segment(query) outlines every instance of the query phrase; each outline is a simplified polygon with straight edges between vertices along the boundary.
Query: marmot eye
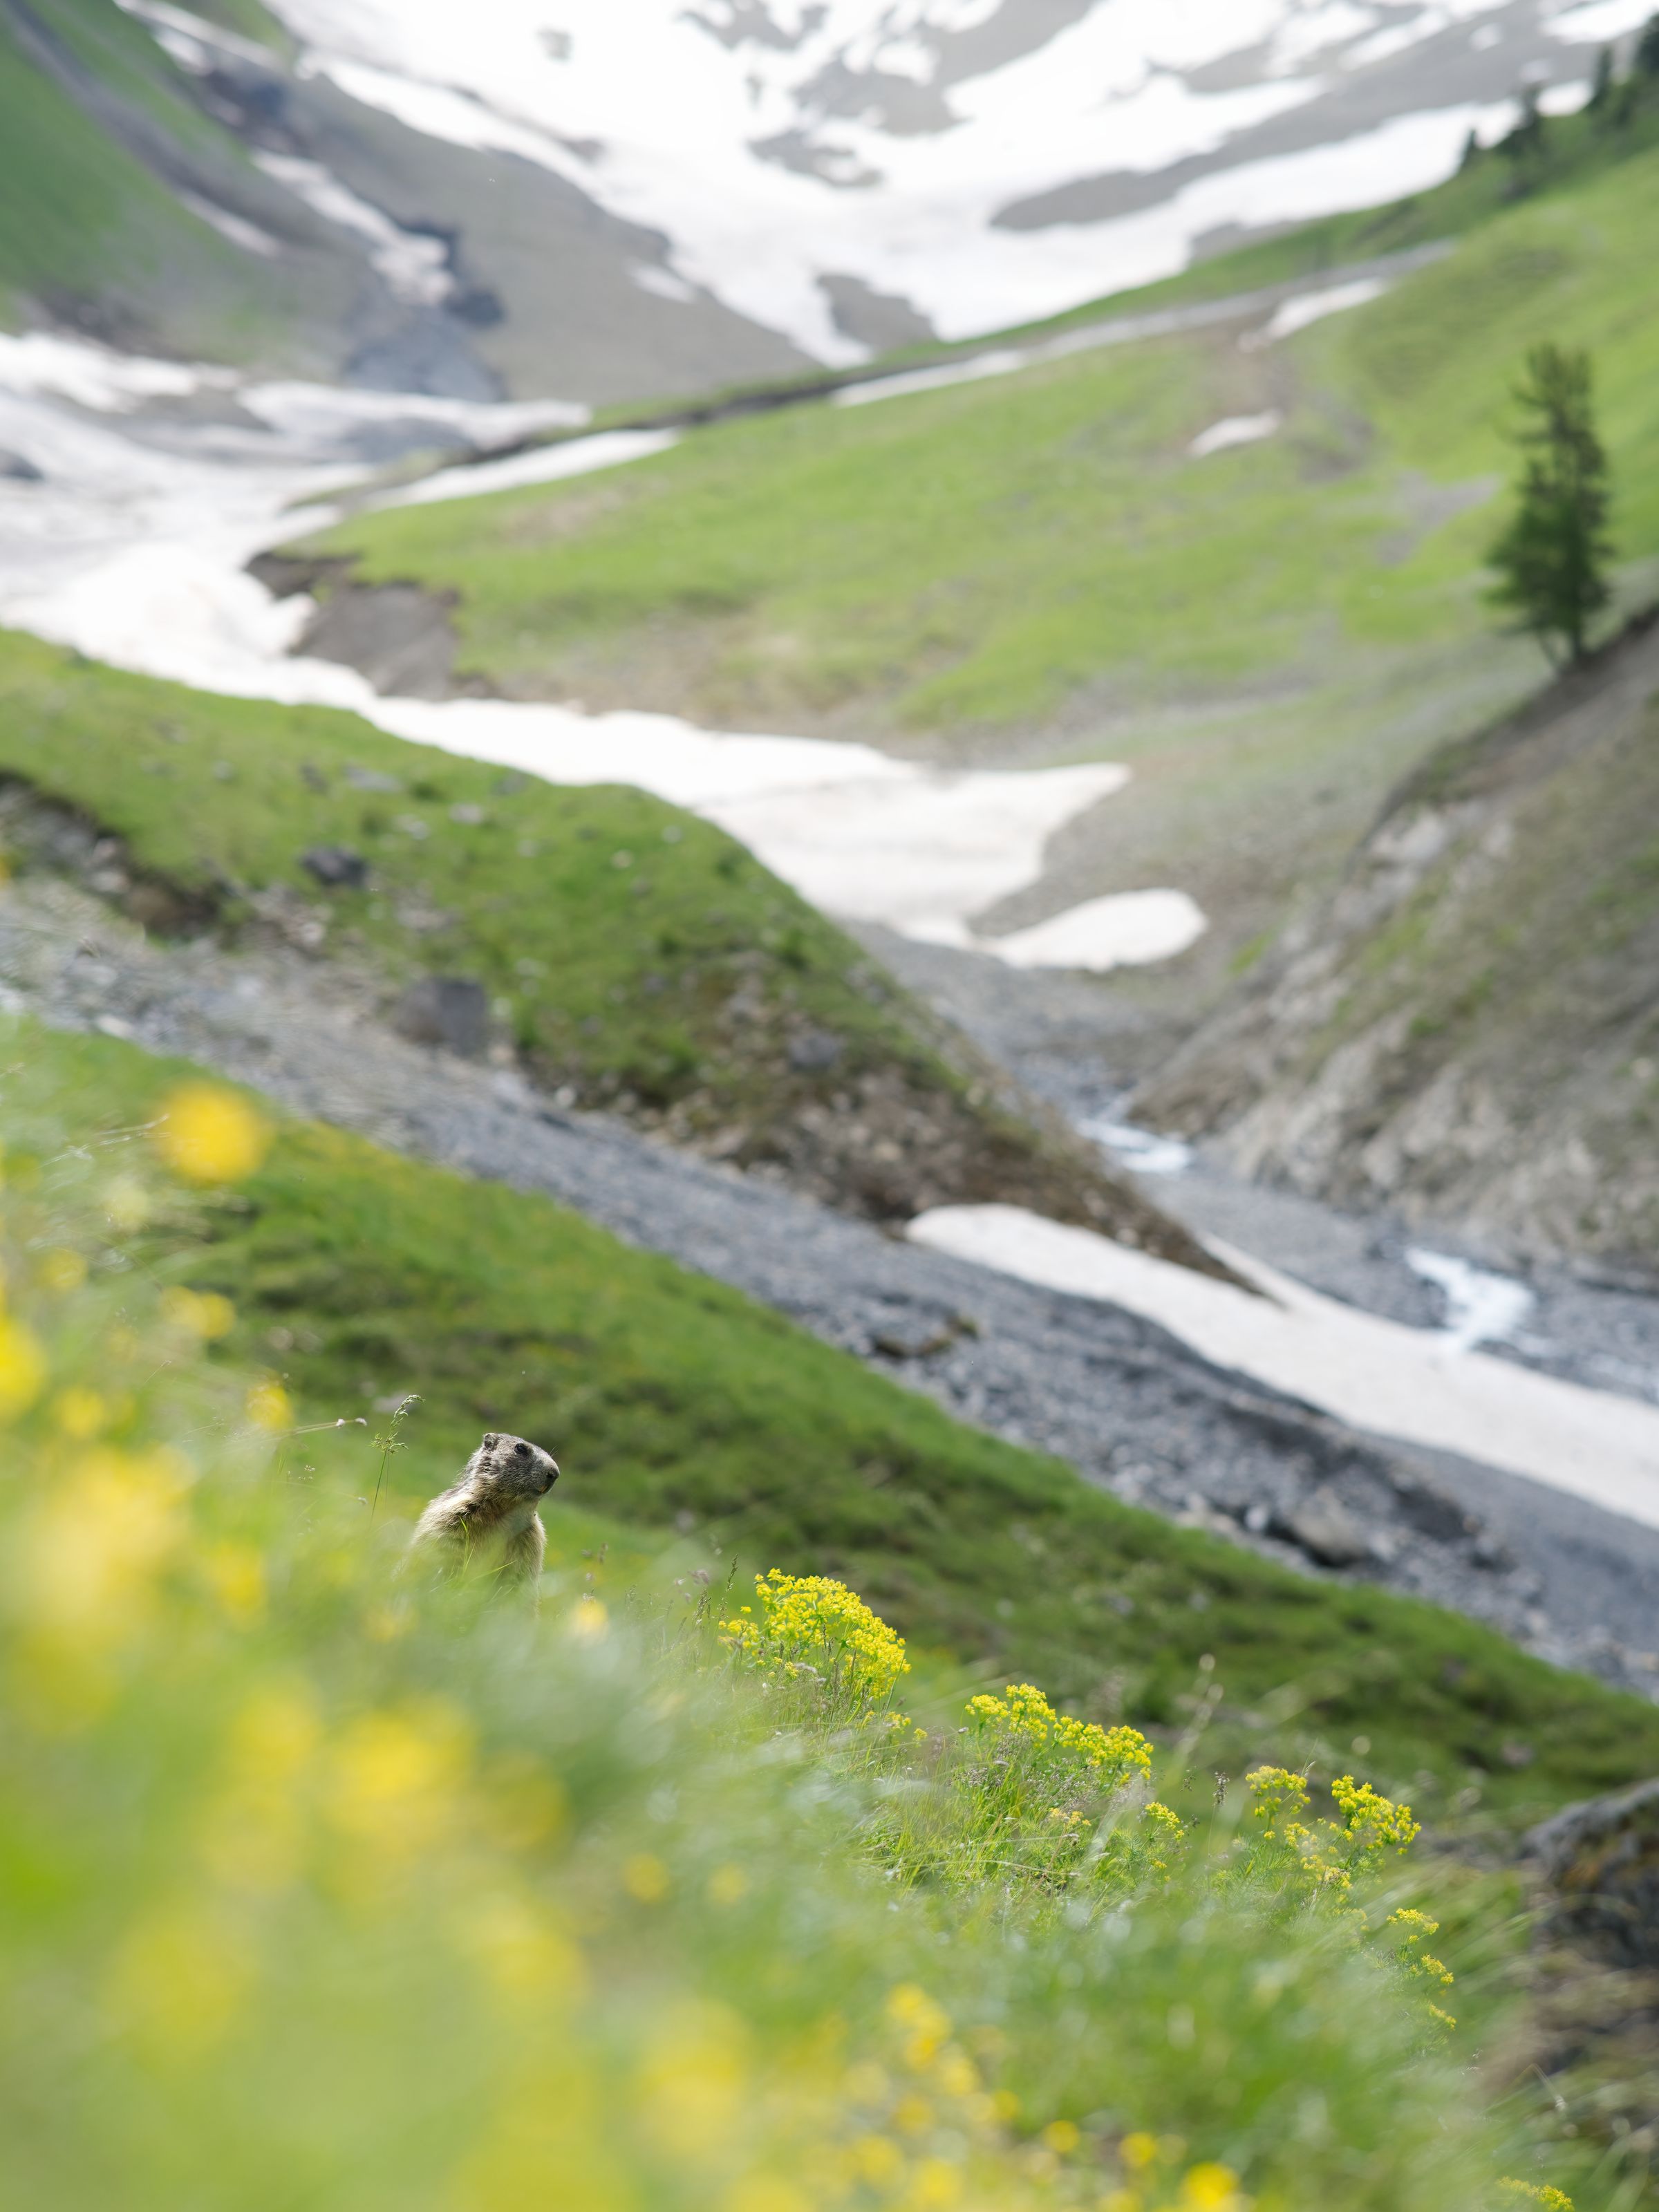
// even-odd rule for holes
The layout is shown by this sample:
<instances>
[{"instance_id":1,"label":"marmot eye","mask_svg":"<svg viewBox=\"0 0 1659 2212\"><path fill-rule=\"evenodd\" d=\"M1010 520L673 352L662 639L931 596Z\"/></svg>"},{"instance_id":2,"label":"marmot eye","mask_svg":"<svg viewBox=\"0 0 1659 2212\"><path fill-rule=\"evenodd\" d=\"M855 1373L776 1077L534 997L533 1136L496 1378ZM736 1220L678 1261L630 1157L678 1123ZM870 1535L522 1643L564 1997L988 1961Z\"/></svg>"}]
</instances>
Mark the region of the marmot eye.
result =
<instances>
[{"instance_id":1,"label":"marmot eye","mask_svg":"<svg viewBox=\"0 0 1659 2212\"><path fill-rule=\"evenodd\" d=\"M520 1458L527 1459L530 1455L529 1446L521 1441L515 1445L515 1455Z\"/></svg>"}]
</instances>

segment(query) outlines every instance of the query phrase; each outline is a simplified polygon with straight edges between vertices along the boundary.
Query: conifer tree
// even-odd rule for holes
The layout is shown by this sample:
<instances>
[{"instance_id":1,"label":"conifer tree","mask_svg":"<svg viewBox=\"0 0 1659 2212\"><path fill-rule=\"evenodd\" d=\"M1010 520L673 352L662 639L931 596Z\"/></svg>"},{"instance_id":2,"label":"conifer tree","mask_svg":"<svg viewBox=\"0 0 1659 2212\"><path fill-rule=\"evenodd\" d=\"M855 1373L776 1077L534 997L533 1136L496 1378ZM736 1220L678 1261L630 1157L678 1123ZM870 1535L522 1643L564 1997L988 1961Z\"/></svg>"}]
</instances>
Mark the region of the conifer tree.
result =
<instances>
[{"instance_id":1,"label":"conifer tree","mask_svg":"<svg viewBox=\"0 0 1659 2212\"><path fill-rule=\"evenodd\" d=\"M1553 665L1581 663L1586 655L1588 625L1611 598L1607 570L1613 551L1607 528L1609 504L1607 459L1595 426L1590 356L1545 342L1531 350L1514 396L1522 417L1513 435L1524 458L1516 511L1486 556L1499 579L1489 596L1495 605L1514 611L1517 628L1534 635Z\"/></svg>"}]
</instances>

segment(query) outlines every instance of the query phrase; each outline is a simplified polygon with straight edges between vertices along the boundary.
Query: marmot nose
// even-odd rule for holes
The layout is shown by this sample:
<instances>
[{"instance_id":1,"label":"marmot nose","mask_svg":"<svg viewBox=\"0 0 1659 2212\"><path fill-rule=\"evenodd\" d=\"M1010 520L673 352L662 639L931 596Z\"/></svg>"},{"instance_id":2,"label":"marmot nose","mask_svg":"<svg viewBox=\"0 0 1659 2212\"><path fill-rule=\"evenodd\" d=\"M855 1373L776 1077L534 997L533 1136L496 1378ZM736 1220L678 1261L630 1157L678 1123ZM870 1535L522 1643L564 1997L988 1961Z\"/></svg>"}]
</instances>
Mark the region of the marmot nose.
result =
<instances>
[{"instance_id":1,"label":"marmot nose","mask_svg":"<svg viewBox=\"0 0 1659 2212\"><path fill-rule=\"evenodd\" d=\"M556 1463L550 1461L544 1484L544 1495L551 1489L559 1479L560 1470Z\"/></svg>"}]
</instances>

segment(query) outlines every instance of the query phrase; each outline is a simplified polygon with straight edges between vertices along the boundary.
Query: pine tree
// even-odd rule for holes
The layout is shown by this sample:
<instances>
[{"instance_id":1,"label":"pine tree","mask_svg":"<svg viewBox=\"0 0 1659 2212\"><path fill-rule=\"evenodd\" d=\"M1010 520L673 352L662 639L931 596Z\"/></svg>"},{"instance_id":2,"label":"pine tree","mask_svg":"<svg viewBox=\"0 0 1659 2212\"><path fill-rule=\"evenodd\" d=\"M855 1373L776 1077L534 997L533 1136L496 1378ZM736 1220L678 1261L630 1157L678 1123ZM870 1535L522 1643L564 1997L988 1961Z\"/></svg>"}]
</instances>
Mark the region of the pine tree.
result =
<instances>
[{"instance_id":1,"label":"pine tree","mask_svg":"<svg viewBox=\"0 0 1659 2212\"><path fill-rule=\"evenodd\" d=\"M1649 19L1638 41L1633 56L1634 70L1638 76L1651 77L1659 76L1659 13Z\"/></svg>"},{"instance_id":2,"label":"pine tree","mask_svg":"<svg viewBox=\"0 0 1659 2212\"><path fill-rule=\"evenodd\" d=\"M1591 113L1601 114L1610 107L1617 85L1615 56L1613 47L1604 46L1598 54L1590 94L1587 106Z\"/></svg>"},{"instance_id":3,"label":"pine tree","mask_svg":"<svg viewBox=\"0 0 1659 2212\"><path fill-rule=\"evenodd\" d=\"M1590 356L1546 342L1528 353L1524 376L1513 394L1523 416L1513 436L1524 458L1516 512L1487 554L1488 563L1499 576L1489 596L1494 605L1514 611L1517 628L1534 635L1553 665L1583 661L1589 623L1611 598L1606 569L1613 551L1607 528L1609 504L1607 459L1595 426Z\"/></svg>"}]
</instances>

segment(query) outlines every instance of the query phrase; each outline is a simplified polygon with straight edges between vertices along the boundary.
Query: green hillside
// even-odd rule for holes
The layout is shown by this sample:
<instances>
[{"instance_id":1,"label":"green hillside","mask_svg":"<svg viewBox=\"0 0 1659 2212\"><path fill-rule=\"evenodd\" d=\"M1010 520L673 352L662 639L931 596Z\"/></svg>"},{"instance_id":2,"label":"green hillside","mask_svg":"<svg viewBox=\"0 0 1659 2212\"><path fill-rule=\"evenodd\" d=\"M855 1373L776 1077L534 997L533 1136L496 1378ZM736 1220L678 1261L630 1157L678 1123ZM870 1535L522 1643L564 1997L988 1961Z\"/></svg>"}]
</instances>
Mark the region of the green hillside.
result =
<instances>
[{"instance_id":1,"label":"green hillside","mask_svg":"<svg viewBox=\"0 0 1659 2212\"><path fill-rule=\"evenodd\" d=\"M624 1246L547 1201L398 1158L344 1135L284 1118L270 1159L236 1194L192 1209L169 1206L135 1246L145 1278L224 1294L238 1314L222 1354L280 1376L308 1424L367 1415L372 1427L308 1438L301 1454L325 1478L366 1494L375 1480L377 1407L413 1389L424 1401L388 1474L388 1509L402 1515L448 1481L486 1426L532 1435L565 1467L554 1513L555 1554L574 1571L610 1539L627 1560L689 1528L702 1555L849 1578L928 1653L1040 1682L1085 1711L1106 1706L1162 1732L1180 1728L1206 1653L1226 1696L1206 1755L1211 1765L1265 1755L1340 1771L1356 1731L1370 1739L1370 1771L1408 1782L1432 1808L1472 1782L1485 1808L1510 1816L1629 1780L1659 1763L1659 1711L1534 1660L1464 1618L1378 1592L1319 1583L1111 1500L1059 1464L981 1435L726 1288ZM0 1092L9 1176L52 1145L141 1127L191 1072L108 1039L63 1036L27 1026ZM1494 1749L1520 1730L1537 1757L1518 1773Z\"/></svg>"},{"instance_id":2,"label":"green hillside","mask_svg":"<svg viewBox=\"0 0 1659 2212\"><path fill-rule=\"evenodd\" d=\"M228 1312L170 1282L193 1206L242 1227L211 1255L254 1329L271 1310L254 1241L297 1174L326 1179L325 1157L298 1130L250 1185L243 1110L221 1091L178 1164L207 1190L191 1198L135 1133L88 1147L85 1090L60 1115L52 1086L95 1077L112 1115L173 1073L71 1047L52 1072L7 1079L0 1371L0 1662L8 1706L0 1758L0 2111L13 2195L31 2206L340 2212L1514 2212L1530 2204L1633 2212L1645 2146L1588 2075L1559 2069L1518 2005L1525 1929L1514 1883L1410 1850L1414 1814L1340 1776L1327 1789L1270 1766L1218 1785L1135 1730L1062 1718L1034 1686L968 1700L842 1584L724 1587L604 1555L556 1565L535 1613L398 1571L404 1524L294 1415L280 1390L202 1349ZM690 1285L563 1235L544 1214L562 1268L696 1329ZM948 1456L951 1433L934 1416L918 1440ZM750 1322L730 1301L719 1316L735 1346ZM673 1340L656 1354L672 1403Z\"/></svg>"},{"instance_id":3,"label":"green hillside","mask_svg":"<svg viewBox=\"0 0 1659 2212\"><path fill-rule=\"evenodd\" d=\"M323 368L338 352L328 323L350 312L355 277L336 245L254 168L243 148L203 111L191 81L174 68L148 29L108 0L33 0L29 8L0 8L0 328L47 319L128 349ZM199 211L206 204L274 237L270 251L257 252L224 234ZM252 2L218 11L230 27L262 35L266 18Z\"/></svg>"},{"instance_id":4,"label":"green hillside","mask_svg":"<svg viewBox=\"0 0 1659 2212\"><path fill-rule=\"evenodd\" d=\"M1632 592L1659 555L1659 296L1650 282L1649 208L1659 184L1659 151L1639 150L1507 204L1482 180L1454 252L1374 301L1269 348L1241 350L1237 325L1068 358L1007 377L852 409L802 409L705 428L668 453L593 480L358 517L330 537L364 582L410 579L458 593L462 668L513 694L669 706L726 726L849 733L945 757L1123 757L1139 780L1112 811L1079 893L1164 881L1191 887L1218 923L1204 955L1217 964L1280 915L1285 890L1334 863L1389 787L1428 747L1522 694L1534 679L1532 648L1493 634L1480 563L1510 455L1502 439L1506 392L1525 347L1543 335L1593 349L1620 497L1615 528ZM1188 444L1221 418L1280 412L1279 434L1198 460ZM1300 249L1281 242L1203 269L1206 289L1290 272ZM1354 218L1326 237L1330 252L1362 240Z\"/></svg>"},{"instance_id":5,"label":"green hillside","mask_svg":"<svg viewBox=\"0 0 1659 2212\"><path fill-rule=\"evenodd\" d=\"M129 913L160 929L266 930L364 974L390 1014L406 989L433 975L466 980L483 992L495 1049L542 1085L744 1165L763 1164L850 1212L900 1218L940 1202L1004 1198L1079 1221L1212 1273L1219 1265L1056 1121L1051 1124L835 927L722 832L640 791L610 786L560 788L386 736L349 714L222 698L112 671L21 635L0 633L0 775L70 807L124 844ZM319 849L349 855L364 877L324 889L305 861ZM50 836L31 847L26 812L12 826L20 860L54 865Z\"/></svg>"}]
</instances>

